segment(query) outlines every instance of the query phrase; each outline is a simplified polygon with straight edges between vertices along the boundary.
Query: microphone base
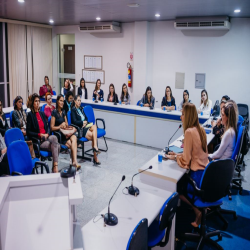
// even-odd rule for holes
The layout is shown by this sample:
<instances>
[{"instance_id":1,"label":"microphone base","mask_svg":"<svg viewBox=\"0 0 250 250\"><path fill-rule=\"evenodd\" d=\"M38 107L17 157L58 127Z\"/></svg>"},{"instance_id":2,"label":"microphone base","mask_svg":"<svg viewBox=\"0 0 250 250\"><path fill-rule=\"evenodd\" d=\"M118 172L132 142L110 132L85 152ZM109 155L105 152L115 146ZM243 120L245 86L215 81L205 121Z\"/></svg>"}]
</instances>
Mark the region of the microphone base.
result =
<instances>
[{"instance_id":1,"label":"microphone base","mask_svg":"<svg viewBox=\"0 0 250 250\"><path fill-rule=\"evenodd\" d=\"M60 174L61 177L64 178L70 178L75 176L76 172L76 168L73 166L70 167L66 169L63 169Z\"/></svg>"},{"instance_id":2,"label":"microphone base","mask_svg":"<svg viewBox=\"0 0 250 250\"><path fill-rule=\"evenodd\" d=\"M129 186L128 188L128 192L130 195L137 196L141 193L140 192L138 188L133 186Z\"/></svg>"},{"instance_id":3,"label":"microphone base","mask_svg":"<svg viewBox=\"0 0 250 250\"><path fill-rule=\"evenodd\" d=\"M97 99L95 102L96 103L98 103Z\"/></svg>"},{"instance_id":4,"label":"microphone base","mask_svg":"<svg viewBox=\"0 0 250 250\"><path fill-rule=\"evenodd\" d=\"M104 216L104 220L105 224L110 226L114 226L118 224L118 220L117 216L111 213L108 214L107 212Z\"/></svg>"}]
</instances>

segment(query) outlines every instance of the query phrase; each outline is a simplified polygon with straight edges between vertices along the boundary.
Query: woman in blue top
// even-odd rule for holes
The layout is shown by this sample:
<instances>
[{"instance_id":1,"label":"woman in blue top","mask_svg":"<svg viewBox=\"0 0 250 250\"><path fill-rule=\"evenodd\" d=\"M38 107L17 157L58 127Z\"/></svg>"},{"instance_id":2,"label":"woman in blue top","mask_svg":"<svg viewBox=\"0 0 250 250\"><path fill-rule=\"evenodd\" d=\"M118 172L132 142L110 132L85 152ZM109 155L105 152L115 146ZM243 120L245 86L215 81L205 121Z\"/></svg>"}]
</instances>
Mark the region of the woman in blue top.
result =
<instances>
[{"instance_id":1,"label":"woman in blue top","mask_svg":"<svg viewBox=\"0 0 250 250\"><path fill-rule=\"evenodd\" d=\"M154 108L155 100L154 96L153 98L151 87L148 86L145 93L142 98L141 100L141 104L142 103L144 107L150 107Z\"/></svg>"},{"instance_id":2,"label":"woman in blue top","mask_svg":"<svg viewBox=\"0 0 250 250\"><path fill-rule=\"evenodd\" d=\"M93 92L93 97L96 101L96 99L101 100L103 97L104 99L104 93L102 89L100 88L101 86L101 80L99 79L97 79L95 89Z\"/></svg>"},{"instance_id":3,"label":"woman in blue top","mask_svg":"<svg viewBox=\"0 0 250 250\"><path fill-rule=\"evenodd\" d=\"M166 111L167 110L175 110L175 99L172 95L172 91L169 85L168 87L167 85L165 95L162 100L161 107L163 110L165 106Z\"/></svg>"},{"instance_id":4,"label":"woman in blue top","mask_svg":"<svg viewBox=\"0 0 250 250\"><path fill-rule=\"evenodd\" d=\"M89 126L88 119L84 112L84 110L81 106L81 98L78 94L74 99L73 106L71 112L71 122L78 127L83 129L83 137L87 138L90 141L92 141L92 147L94 155L94 163L95 165L99 165L102 163L98 161L97 156L100 152L98 149L97 142L97 129L96 125Z\"/></svg>"},{"instance_id":5,"label":"woman in blue top","mask_svg":"<svg viewBox=\"0 0 250 250\"><path fill-rule=\"evenodd\" d=\"M73 99L73 94L70 90L69 93L68 91L65 97L63 108L67 116L67 112L70 111L71 111L71 106Z\"/></svg>"}]
</instances>

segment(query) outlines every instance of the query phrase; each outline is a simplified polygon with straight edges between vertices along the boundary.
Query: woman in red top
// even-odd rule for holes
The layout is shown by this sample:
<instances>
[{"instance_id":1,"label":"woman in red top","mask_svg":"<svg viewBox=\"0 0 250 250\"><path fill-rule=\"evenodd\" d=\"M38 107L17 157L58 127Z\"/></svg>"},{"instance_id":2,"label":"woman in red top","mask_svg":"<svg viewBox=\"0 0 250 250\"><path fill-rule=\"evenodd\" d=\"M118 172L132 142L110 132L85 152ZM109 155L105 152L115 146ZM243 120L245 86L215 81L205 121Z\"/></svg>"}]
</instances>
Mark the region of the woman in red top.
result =
<instances>
[{"instance_id":1,"label":"woman in red top","mask_svg":"<svg viewBox=\"0 0 250 250\"><path fill-rule=\"evenodd\" d=\"M56 108L52 105L52 96L50 92L47 92L45 96L45 99L47 103L46 107L45 105L44 113L46 117L46 120L48 120L48 119L51 115L52 111Z\"/></svg>"},{"instance_id":2,"label":"woman in red top","mask_svg":"<svg viewBox=\"0 0 250 250\"><path fill-rule=\"evenodd\" d=\"M30 138L31 139L37 139L41 140L40 149L47 151L52 152L53 163L52 172L54 173L58 172L58 158L60 151L60 145L56 136L54 135L49 135L48 132L48 125L44 112L39 111L40 101L39 95L38 94L34 94L29 97L27 105L31 110L32 111L28 113L27 122L27 134Z\"/></svg>"}]
</instances>

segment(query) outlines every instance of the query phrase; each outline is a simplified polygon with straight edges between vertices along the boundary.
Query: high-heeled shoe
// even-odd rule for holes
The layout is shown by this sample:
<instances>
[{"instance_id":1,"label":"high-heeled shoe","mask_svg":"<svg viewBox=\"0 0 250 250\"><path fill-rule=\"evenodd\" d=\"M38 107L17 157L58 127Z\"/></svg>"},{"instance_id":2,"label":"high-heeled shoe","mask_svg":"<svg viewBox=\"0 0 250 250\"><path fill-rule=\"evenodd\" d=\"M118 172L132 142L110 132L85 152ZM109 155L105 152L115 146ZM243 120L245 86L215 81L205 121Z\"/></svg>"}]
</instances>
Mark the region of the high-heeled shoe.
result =
<instances>
[{"instance_id":1,"label":"high-heeled shoe","mask_svg":"<svg viewBox=\"0 0 250 250\"><path fill-rule=\"evenodd\" d=\"M102 153L101 152L95 148L94 147L92 148L93 152L96 152L98 154Z\"/></svg>"},{"instance_id":2,"label":"high-heeled shoe","mask_svg":"<svg viewBox=\"0 0 250 250\"><path fill-rule=\"evenodd\" d=\"M93 159L94 166L95 165L101 165L101 162L97 161L99 162L95 161L95 159Z\"/></svg>"}]
</instances>

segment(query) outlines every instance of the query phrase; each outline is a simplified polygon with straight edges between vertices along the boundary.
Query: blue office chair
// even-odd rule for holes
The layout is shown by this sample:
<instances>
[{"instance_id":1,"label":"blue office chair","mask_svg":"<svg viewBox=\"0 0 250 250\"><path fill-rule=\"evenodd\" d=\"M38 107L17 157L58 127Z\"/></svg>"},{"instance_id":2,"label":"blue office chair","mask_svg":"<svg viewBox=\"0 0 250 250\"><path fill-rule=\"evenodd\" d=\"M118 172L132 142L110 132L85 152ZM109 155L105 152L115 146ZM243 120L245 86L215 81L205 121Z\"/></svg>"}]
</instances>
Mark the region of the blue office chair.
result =
<instances>
[{"instance_id":1,"label":"blue office chair","mask_svg":"<svg viewBox=\"0 0 250 250\"><path fill-rule=\"evenodd\" d=\"M5 134L5 143L8 149L9 146L12 142L22 140L20 141L25 141L22 131L18 128L12 128L14 129L7 130Z\"/></svg>"},{"instance_id":2,"label":"blue office chair","mask_svg":"<svg viewBox=\"0 0 250 250\"><path fill-rule=\"evenodd\" d=\"M43 104L45 105L41 106L41 107L40 109L43 113L47 104Z\"/></svg>"},{"instance_id":3,"label":"blue office chair","mask_svg":"<svg viewBox=\"0 0 250 250\"><path fill-rule=\"evenodd\" d=\"M53 95L56 95L56 91L53 91Z\"/></svg>"},{"instance_id":4,"label":"blue office chair","mask_svg":"<svg viewBox=\"0 0 250 250\"><path fill-rule=\"evenodd\" d=\"M37 158L32 160L30 154L30 152L28 146L25 141L19 140L20 141L15 141L11 143L8 147L7 154L9 166L10 174L13 175L28 175L37 173L38 175L38 170L39 166L41 169L41 173L43 174L43 170L45 167L46 172L49 173L49 169L47 163L43 162L40 162Z\"/></svg>"},{"instance_id":5,"label":"blue office chair","mask_svg":"<svg viewBox=\"0 0 250 250\"><path fill-rule=\"evenodd\" d=\"M147 250L148 234L148 220L145 218L141 220L134 229L130 237L127 245L126 250Z\"/></svg>"},{"instance_id":6,"label":"blue office chair","mask_svg":"<svg viewBox=\"0 0 250 250\"><path fill-rule=\"evenodd\" d=\"M199 233L185 233L185 239L193 241L199 241L197 248L197 250L202 249L203 245L207 243L215 247L215 248L223 250L223 248L216 242L209 238L217 235L219 240L223 239L219 230L206 233L206 212L205 212L207 208L220 207L223 203L222 198L226 196L230 188L231 182L233 176L235 164L232 159L225 159L223 160L218 160L210 162L206 167L203 173L200 183L196 183L189 175L188 178L189 182L192 186L194 190L194 193L188 193L186 196L193 205L198 208L202 211L202 217L201 222L200 229Z\"/></svg>"},{"instance_id":7,"label":"blue office chair","mask_svg":"<svg viewBox=\"0 0 250 250\"><path fill-rule=\"evenodd\" d=\"M10 127L13 128L14 127L13 122L13 117L12 116L14 111L11 111L10 114Z\"/></svg>"},{"instance_id":8,"label":"blue office chair","mask_svg":"<svg viewBox=\"0 0 250 250\"><path fill-rule=\"evenodd\" d=\"M108 148L105 136L106 134L105 127L105 123L104 119L99 118L95 119L95 117L93 109L91 106L88 105L84 107L84 112L86 115L88 119L88 122L92 122L94 125L96 122L97 130L97 138L99 138L103 137L106 147L106 149L100 149L99 147L97 148L101 151L107 152L108 150ZM98 125L98 121L101 121L103 125L103 128L99 128Z\"/></svg>"},{"instance_id":9,"label":"blue office chair","mask_svg":"<svg viewBox=\"0 0 250 250\"><path fill-rule=\"evenodd\" d=\"M239 129L239 126L242 125L243 121L244 123L244 118L240 115L238 115L238 118L237 129Z\"/></svg>"},{"instance_id":10,"label":"blue office chair","mask_svg":"<svg viewBox=\"0 0 250 250\"><path fill-rule=\"evenodd\" d=\"M139 100L136 105L139 106L141 101L142 100Z\"/></svg>"},{"instance_id":11,"label":"blue office chair","mask_svg":"<svg viewBox=\"0 0 250 250\"><path fill-rule=\"evenodd\" d=\"M159 218L159 219L154 220L150 226L149 225L148 234L148 248L149 250L154 247L156 246L165 247L169 240L169 236L171 229L172 225L172 221L175 215L177 207L179 196L177 192L175 192L169 197L163 205L160 211Z\"/></svg>"},{"instance_id":12,"label":"blue office chair","mask_svg":"<svg viewBox=\"0 0 250 250\"><path fill-rule=\"evenodd\" d=\"M82 154L81 156L77 156L77 157L82 159L85 160L91 161L91 158L85 157L84 154L85 154L84 147L84 142L88 142L88 139L84 137L79 137L80 133L80 128L77 126L71 123L71 111L68 111L67 116L68 124L69 126L73 126L77 129L78 133L78 135L77 140L80 145L81 143L82 149Z\"/></svg>"}]
</instances>

